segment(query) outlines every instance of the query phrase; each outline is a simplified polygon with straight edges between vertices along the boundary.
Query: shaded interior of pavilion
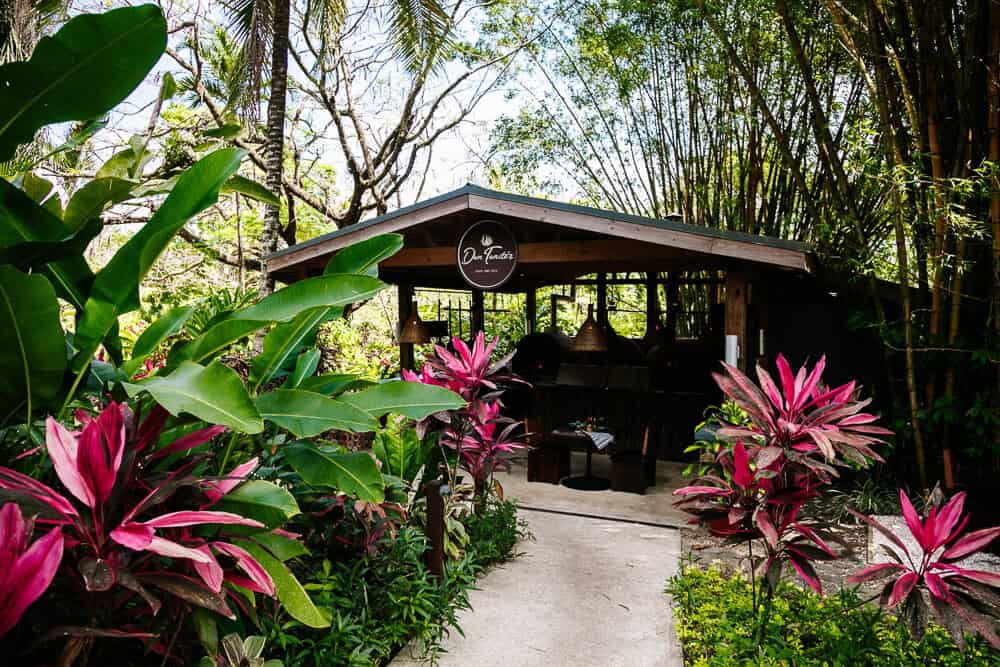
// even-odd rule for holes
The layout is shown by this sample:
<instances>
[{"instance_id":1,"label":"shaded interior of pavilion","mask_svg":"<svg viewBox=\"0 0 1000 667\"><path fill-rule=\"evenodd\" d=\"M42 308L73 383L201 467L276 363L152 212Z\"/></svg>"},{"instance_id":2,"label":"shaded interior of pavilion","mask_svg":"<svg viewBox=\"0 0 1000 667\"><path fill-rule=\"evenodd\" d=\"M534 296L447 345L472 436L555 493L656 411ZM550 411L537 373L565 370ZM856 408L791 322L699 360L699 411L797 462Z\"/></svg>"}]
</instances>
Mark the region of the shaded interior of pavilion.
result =
<instances>
[{"instance_id":1,"label":"shaded interior of pavilion","mask_svg":"<svg viewBox=\"0 0 1000 667\"><path fill-rule=\"evenodd\" d=\"M399 233L405 238L403 250L379 264L379 277L397 288L400 356L402 367L413 367L428 350L427 343L455 336L468 340L478 330L501 337L504 348L517 348L512 369L531 383L531 389L509 389L504 400L510 416L524 418L539 447L531 477L555 482L566 470L569 455L551 454L561 447L547 448L568 425L591 419L614 434L613 459L620 461L614 482L624 490L642 491L653 480L656 459L679 460L706 408L720 400L709 375L723 358L745 370L774 349L787 349L797 334L781 319L791 306L818 321L829 316L829 298L815 280L815 260L807 247L789 241L689 226L678 218L657 220L487 190L472 185L284 250L268 258L268 269L285 283L320 274L331 257L347 246L383 233ZM472 287L459 269L456 247L465 232L484 219L500 223L516 241L516 266L501 286L488 290Z\"/></svg>"}]
</instances>

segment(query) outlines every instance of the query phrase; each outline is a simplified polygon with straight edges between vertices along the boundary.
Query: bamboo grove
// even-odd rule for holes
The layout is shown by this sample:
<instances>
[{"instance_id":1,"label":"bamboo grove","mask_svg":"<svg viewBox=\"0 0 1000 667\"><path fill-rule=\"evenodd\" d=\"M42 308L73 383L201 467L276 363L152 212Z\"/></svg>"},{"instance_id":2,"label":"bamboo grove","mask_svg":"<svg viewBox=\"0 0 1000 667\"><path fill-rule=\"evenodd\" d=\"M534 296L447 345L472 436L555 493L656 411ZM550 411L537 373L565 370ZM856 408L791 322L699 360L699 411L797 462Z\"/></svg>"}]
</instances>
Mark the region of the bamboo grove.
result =
<instances>
[{"instance_id":1,"label":"bamboo grove","mask_svg":"<svg viewBox=\"0 0 1000 667\"><path fill-rule=\"evenodd\" d=\"M947 485L995 472L1000 462L1000 369L997 265L1000 258L1000 88L1000 4L985 1L889 0L755 0L737 3L697 0L590 2L553 2L537 13L511 2L495 10L490 26L495 49L540 25L551 25L544 42L526 48L519 74L521 105L498 123L488 157L499 185L557 192L568 180L582 197L631 212L658 215L676 210L693 223L810 241L836 281L851 285L860 321L879 334L890 381L887 388L903 430L899 457L925 488L939 478Z\"/></svg>"}]
</instances>

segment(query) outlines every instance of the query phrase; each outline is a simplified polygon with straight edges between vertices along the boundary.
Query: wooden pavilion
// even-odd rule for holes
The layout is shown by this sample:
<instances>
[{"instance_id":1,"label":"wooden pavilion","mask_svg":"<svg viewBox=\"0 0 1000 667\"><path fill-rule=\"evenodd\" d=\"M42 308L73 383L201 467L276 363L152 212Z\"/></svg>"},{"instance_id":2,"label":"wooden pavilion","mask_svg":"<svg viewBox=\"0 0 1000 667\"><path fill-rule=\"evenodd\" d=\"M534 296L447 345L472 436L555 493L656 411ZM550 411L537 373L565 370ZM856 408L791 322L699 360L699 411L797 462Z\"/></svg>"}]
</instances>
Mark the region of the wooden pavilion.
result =
<instances>
[{"instance_id":1,"label":"wooden pavilion","mask_svg":"<svg viewBox=\"0 0 1000 667\"><path fill-rule=\"evenodd\" d=\"M796 242L685 224L678 216L654 219L467 186L277 252L266 259L268 268L280 281L291 282L319 274L334 253L359 241L390 232L404 235L404 249L379 265L379 277L399 288L399 322L409 318L415 288L466 289L472 293L472 331L484 329L484 294L459 267L458 247L471 227L487 219L510 233L513 257L504 257L509 274L495 291L525 294L527 333L538 333L536 291L543 286L585 284L596 286L596 323L608 328L607 285L633 283L646 285L647 344L624 360L615 360L613 348L606 354L574 354L567 346L563 361L592 367L647 366L645 373L607 372L578 376L572 401L559 392L561 374L534 384L552 389L535 398L532 410L547 428L569 417L564 406L583 401L579 391L590 390L589 404L610 401L608 389L617 386L626 393L615 409L603 408L628 423L636 412L662 416L665 402L675 407L697 375L699 387L723 356L745 370L760 357L781 350L795 362L826 352L833 364L851 354L843 345L843 312L815 276L817 261L807 246ZM717 324L698 342L675 339L671 297L683 283L699 281L717 283ZM717 396L701 392L682 418L671 420L682 441L690 442L691 424ZM661 455L677 456L679 444L664 436L657 447ZM400 343L402 366L413 365L413 344ZM659 304L660 285L667 296L667 308ZM631 441L649 440L649 427ZM655 346L657 362L642 356ZM492 233L482 235L483 242L494 241ZM641 391L641 401L627 392ZM653 341L654 329L662 338Z\"/></svg>"}]
</instances>

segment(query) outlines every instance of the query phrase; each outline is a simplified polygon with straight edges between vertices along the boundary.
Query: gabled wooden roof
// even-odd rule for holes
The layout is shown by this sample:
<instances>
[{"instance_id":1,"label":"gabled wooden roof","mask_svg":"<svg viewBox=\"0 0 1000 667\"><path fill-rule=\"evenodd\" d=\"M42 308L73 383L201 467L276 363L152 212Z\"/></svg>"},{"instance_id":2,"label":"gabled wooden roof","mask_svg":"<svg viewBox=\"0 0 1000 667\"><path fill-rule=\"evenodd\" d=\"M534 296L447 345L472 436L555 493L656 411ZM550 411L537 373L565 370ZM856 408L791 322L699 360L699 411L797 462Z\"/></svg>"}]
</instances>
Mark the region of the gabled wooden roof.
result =
<instances>
[{"instance_id":1,"label":"gabled wooden roof","mask_svg":"<svg viewBox=\"0 0 1000 667\"><path fill-rule=\"evenodd\" d=\"M686 224L678 217L659 219L629 215L606 210L490 190L472 184L278 251L266 258L269 271L287 282L320 272L330 256L344 247L380 234L398 232L408 237L405 250L382 266L399 274L407 269L423 271L454 264L454 246L460 236L453 231L482 218L498 219L509 224L521 244L520 262L553 268L561 264L580 264L579 273L601 270L595 263L608 262L607 270L617 270L610 264L623 265L634 271L651 270L656 262L683 262L687 268L716 268L737 262L812 274L816 261L804 243Z\"/></svg>"}]
</instances>

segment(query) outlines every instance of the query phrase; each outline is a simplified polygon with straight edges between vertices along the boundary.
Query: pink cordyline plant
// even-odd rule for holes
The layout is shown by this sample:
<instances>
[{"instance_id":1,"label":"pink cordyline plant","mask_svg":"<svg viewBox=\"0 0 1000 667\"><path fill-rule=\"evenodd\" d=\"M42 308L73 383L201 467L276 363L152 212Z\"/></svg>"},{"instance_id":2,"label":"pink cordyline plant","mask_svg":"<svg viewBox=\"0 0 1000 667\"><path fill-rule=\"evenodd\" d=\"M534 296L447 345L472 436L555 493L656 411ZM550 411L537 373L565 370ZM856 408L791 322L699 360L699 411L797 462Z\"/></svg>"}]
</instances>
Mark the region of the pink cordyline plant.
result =
<instances>
[{"instance_id":1,"label":"pink cordyline plant","mask_svg":"<svg viewBox=\"0 0 1000 667\"><path fill-rule=\"evenodd\" d=\"M500 382L524 382L506 371L514 352L492 363L490 357L498 342L498 337L486 344L484 332L480 331L476 336L471 348L458 338L453 338L454 355L442 346L436 346L436 357L425 364L419 375L407 370L402 371L405 380L443 386L461 395L469 403L465 408L436 414L419 424L417 432L422 434L437 425L442 428L441 443L455 451L463 465L475 479L477 492L481 493L493 471L504 464L503 456L527 446L512 437L520 423L500 415L502 390Z\"/></svg>"},{"instance_id":2,"label":"pink cordyline plant","mask_svg":"<svg viewBox=\"0 0 1000 667\"><path fill-rule=\"evenodd\" d=\"M256 459L238 467L223 480L202 480L191 476L191 470L201 462L199 457L190 457L174 471L152 472L166 455L190 451L226 429L214 426L191 433L162 448L153 450L168 415L156 406L138 427L128 406L111 403L95 419L82 412L77 415L84 427L78 432L70 431L52 418L47 419L45 446L56 474L69 496L14 470L0 466L0 489L30 512L37 513L37 522L55 526L55 534L63 533L67 550L88 592L108 591L117 584L143 597L155 616L162 603L146 589L148 585L235 619L222 594L224 581L265 595L274 596L273 580L252 556L220 535L205 537L194 528L227 525L264 528L262 523L236 514L208 509L236 486L258 465ZM162 508L179 489L200 488L205 496L199 508L164 512ZM219 554L235 564L226 571L219 562ZM239 599L230 591L225 592L239 604ZM203 586L189 575L200 577ZM161 557L172 559L166 566Z\"/></svg>"},{"instance_id":3,"label":"pink cordyline plant","mask_svg":"<svg viewBox=\"0 0 1000 667\"><path fill-rule=\"evenodd\" d=\"M703 475L675 493L678 507L694 516L692 523L704 523L713 533L747 541L751 553L753 540L761 540L766 553L762 562L769 599L774 594L784 561L789 562L799 576L819 594L823 591L811 561L836 558L823 539L820 524L798 518L803 505L838 474L836 468L851 463L865 467L881 457L871 448L892 432L875 424L878 416L862 412L871 400L857 400L858 388L853 381L831 390L822 385L825 357L810 370L804 364L795 374L782 354L776 357L781 389L761 366L756 367L760 387L734 366L723 363L724 373L712 374L720 389L750 416L750 427L728 423L717 432L724 441L717 456L718 474Z\"/></svg>"},{"instance_id":4,"label":"pink cordyline plant","mask_svg":"<svg viewBox=\"0 0 1000 667\"><path fill-rule=\"evenodd\" d=\"M964 646L963 632L968 631L978 633L996 648L1000 650L1000 637L996 632L1000 607L1000 596L994 589L1000 588L1000 574L959 566L963 560L982 550L1000 535L1000 527L987 528L962 535L969 516L962 516L966 493L958 493L942 507L933 507L922 520L904 491L900 489L900 501L906 525L920 552L913 553L897 535L873 518L850 509L854 515L885 536L892 543L884 548L893 561L868 566L849 578L852 583L873 582L891 578L883 587L881 599L883 607L892 608L902 605L902 617L918 641L926 629L928 604L939 624L946 628L959 646Z\"/></svg>"},{"instance_id":5,"label":"pink cordyline plant","mask_svg":"<svg viewBox=\"0 0 1000 667\"><path fill-rule=\"evenodd\" d=\"M54 528L29 546L29 541L33 532L33 521L23 519L19 506L14 503L7 503L0 508L0 637L4 636L18 621L27 608L41 596L50 584L56 573L63 555L64 539L59 528Z\"/></svg>"}]
</instances>

